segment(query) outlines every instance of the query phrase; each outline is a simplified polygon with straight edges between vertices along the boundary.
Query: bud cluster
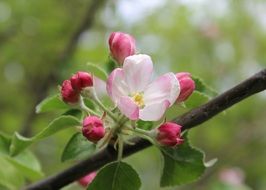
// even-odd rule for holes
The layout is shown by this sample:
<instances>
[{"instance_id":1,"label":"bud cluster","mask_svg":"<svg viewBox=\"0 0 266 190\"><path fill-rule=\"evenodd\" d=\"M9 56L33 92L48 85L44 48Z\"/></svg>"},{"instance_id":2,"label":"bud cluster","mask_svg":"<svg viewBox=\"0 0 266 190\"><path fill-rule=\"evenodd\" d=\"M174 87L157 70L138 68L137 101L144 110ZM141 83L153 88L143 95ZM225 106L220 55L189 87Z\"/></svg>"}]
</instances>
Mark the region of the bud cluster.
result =
<instances>
[{"instance_id":1,"label":"bud cluster","mask_svg":"<svg viewBox=\"0 0 266 190\"><path fill-rule=\"evenodd\" d=\"M93 86L93 79L92 75L86 72L85 72L80 71L75 74L68 80L65 80L62 85L61 91L61 95L64 102L71 104L76 104L81 101L80 98L81 92L87 88ZM83 126L82 130L83 136L87 138L90 141L96 143L102 138L104 137L105 133L105 129L102 121L99 117L95 116L87 116L83 121Z\"/></svg>"},{"instance_id":2,"label":"bud cluster","mask_svg":"<svg viewBox=\"0 0 266 190\"><path fill-rule=\"evenodd\" d=\"M128 142L124 136L131 134L146 138L156 145L174 147L183 143L181 126L172 122L164 122L153 129L148 131L135 126L137 120L150 121L159 121L170 106L186 101L195 89L195 84L190 73L185 72L175 73L170 72L160 76L152 82L153 66L152 58L148 55L142 54L136 54L136 49L135 40L131 35L120 32L113 32L109 37L108 44L109 42L110 57L117 63L115 68L108 77L106 82L102 86L98 78L94 77L89 73L80 71L75 74L69 79L63 82L61 90L61 95L64 102L81 109L86 114L83 120L81 131L83 135L87 140L97 144L98 149L113 141L114 146L118 151L118 160L122 160L123 144ZM101 89L104 85L104 91L111 99L116 107L111 109L107 108L99 99L97 95L97 89ZM95 172L86 176L79 180L80 185L86 186L92 181L96 174ZM89 98L98 109L92 110L86 106L83 99Z\"/></svg>"},{"instance_id":3,"label":"bud cluster","mask_svg":"<svg viewBox=\"0 0 266 190\"><path fill-rule=\"evenodd\" d=\"M115 146L118 145L118 160L122 159L123 144L125 141L124 135L134 134L142 137L146 137L155 144L162 146L174 147L183 143L181 126L172 122L164 122L154 129L148 131L135 127L134 121L138 120L149 121L157 121L163 118L165 111L171 106L186 101L193 92L195 88L195 83L192 78L190 73L182 72L175 74L171 72L165 74L152 81L153 65L152 59L149 55L141 54L136 54L136 49L135 40L131 35L120 32L113 32L110 36L108 42L109 42L110 56L116 63L117 68L112 71L104 85L107 93L115 105L115 109L108 109L99 99L95 90L99 85L90 73L80 71L75 74L69 79L63 82L61 90L61 94L63 101L71 105L80 106L80 109L88 114L83 118L82 129L82 134L88 140L94 143L97 143L98 147L102 147L110 142L111 139L115 140ZM87 107L83 101L84 98L90 98L98 107L97 112ZM80 184L87 184L95 176L93 173L92 177L88 176L80 180ZM134 133L128 133L129 130Z\"/></svg>"},{"instance_id":4,"label":"bud cluster","mask_svg":"<svg viewBox=\"0 0 266 190\"><path fill-rule=\"evenodd\" d=\"M61 95L64 102L74 104L78 102L80 98L80 94L81 92L84 88L93 86L93 79L92 75L86 72L79 71L68 80L63 81L63 83L61 89Z\"/></svg>"}]
</instances>

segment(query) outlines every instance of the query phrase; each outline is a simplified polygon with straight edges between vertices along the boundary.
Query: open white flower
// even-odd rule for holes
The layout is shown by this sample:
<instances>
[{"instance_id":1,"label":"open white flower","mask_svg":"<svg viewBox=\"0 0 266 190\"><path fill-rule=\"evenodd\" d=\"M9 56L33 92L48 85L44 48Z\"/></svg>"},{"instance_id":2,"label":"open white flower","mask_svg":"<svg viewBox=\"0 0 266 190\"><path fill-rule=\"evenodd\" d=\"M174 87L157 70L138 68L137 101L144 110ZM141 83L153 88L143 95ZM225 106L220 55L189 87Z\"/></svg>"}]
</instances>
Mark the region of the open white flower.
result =
<instances>
[{"instance_id":1,"label":"open white flower","mask_svg":"<svg viewBox=\"0 0 266 190\"><path fill-rule=\"evenodd\" d=\"M163 115L167 108L173 104L176 100L180 92L180 88L179 83L174 73L167 73L161 76L152 82L151 83L151 78L153 70L153 64L151 58L147 55L140 54L136 55L133 55L126 58L123 65L123 68L118 68L113 71L110 75L107 82L107 91L109 95L120 110L127 117L132 120L136 120L140 119L146 121L155 121L160 119Z\"/></svg>"}]
</instances>

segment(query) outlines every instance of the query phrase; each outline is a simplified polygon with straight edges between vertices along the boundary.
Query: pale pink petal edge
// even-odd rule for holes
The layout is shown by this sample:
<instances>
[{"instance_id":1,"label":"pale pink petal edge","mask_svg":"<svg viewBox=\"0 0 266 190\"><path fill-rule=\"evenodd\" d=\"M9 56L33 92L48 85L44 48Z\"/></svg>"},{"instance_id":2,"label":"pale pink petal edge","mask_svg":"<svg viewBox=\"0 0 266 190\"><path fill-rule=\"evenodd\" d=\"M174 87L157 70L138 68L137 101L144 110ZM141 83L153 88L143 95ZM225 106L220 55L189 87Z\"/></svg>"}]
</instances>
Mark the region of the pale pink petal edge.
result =
<instances>
[{"instance_id":1,"label":"pale pink petal edge","mask_svg":"<svg viewBox=\"0 0 266 190\"><path fill-rule=\"evenodd\" d=\"M123 114L127 117L132 120L136 120L139 119L139 108L130 97L126 96L124 96L120 98L117 104L118 107Z\"/></svg>"}]
</instances>

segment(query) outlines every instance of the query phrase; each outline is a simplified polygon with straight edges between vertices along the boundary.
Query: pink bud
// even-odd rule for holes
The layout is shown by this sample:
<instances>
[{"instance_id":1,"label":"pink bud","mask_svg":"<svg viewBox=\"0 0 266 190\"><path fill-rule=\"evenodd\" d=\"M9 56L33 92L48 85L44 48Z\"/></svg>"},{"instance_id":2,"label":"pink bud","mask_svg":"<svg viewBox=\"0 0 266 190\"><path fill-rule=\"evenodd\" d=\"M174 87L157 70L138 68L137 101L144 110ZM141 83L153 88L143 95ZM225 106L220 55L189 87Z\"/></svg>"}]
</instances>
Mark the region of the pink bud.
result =
<instances>
[{"instance_id":1,"label":"pink bud","mask_svg":"<svg viewBox=\"0 0 266 190\"><path fill-rule=\"evenodd\" d=\"M72 87L76 90L79 91L81 91L83 88L92 86L93 84L93 80L92 75L86 72L78 71L80 72L78 72L74 75L72 76L70 80L71 82Z\"/></svg>"},{"instance_id":2,"label":"pink bud","mask_svg":"<svg viewBox=\"0 0 266 190\"><path fill-rule=\"evenodd\" d=\"M81 186L86 187L91 183L96 176L98 174L95 172L91 172L93 173L90 173L87 175L78 180L78 182Z\"/></svg>"},{"instance_id":3,"label":"pink bud","mask_svg":"<svg viewBox=\"0 0 266 190\"><path fill-rule=\"evenodd\" d=\"M186 100L193 92L195 88L195 84L191 77L191 74L186 72L181 72L176 74L176 78L178 79L180 86L180 90L181 88L180 94L177 99L176 101L178 102L182 102Z\"/></svg>"},{"instance_id":4,"label":"pink bud","mask_svg":"<svg viewBox=\"0 0 266 190\"><path fill-rule=\"evenodd\" d=\"M112 32L109 38L109 47L111 54L111 55L119 64L123 64L125 58L131 55L134 55L136 50L135 43L135 39L130 35L125 33L119 32Z\"/></svg>"},{"instance_id":5,"label":"pink bud","mask_svg":"<svg viewBox=\"0 0 266 190\"><path fill-rule=\"evenodd\" d=\"M88 140L93 142L95 143L100 140L100 139L104 137L105 133L105 131L102 120L99 118L95 116L87 116L83 121L83 126L82 130L83 136L85 136Z\"/></svg>"},{"instance_id":6,"label":"pink bud","mask_svg":"<svg viewBox=\"0 0 266 190\"><path fill-rule=\"evenodd\" d=\"M79 100L79 93L72 88L70 80L65 80L62 85L61 91L61 95L64 102L65 101L67 103L77 103Z\"/></svg>"},{"instance_id":7,"label":"pink bud","mask_svg":"<svg viewBox=\"0 0 266 190\"><path fill-rule=\"evenodd\" d=\"M183 139L181 139L181 126L175 123L169 122L167 122L163 124L157 129L158 131L157 136L156 138L158 142L162 145L167 146L175 146L183 143Z\"/></svg>"}]
</instances>

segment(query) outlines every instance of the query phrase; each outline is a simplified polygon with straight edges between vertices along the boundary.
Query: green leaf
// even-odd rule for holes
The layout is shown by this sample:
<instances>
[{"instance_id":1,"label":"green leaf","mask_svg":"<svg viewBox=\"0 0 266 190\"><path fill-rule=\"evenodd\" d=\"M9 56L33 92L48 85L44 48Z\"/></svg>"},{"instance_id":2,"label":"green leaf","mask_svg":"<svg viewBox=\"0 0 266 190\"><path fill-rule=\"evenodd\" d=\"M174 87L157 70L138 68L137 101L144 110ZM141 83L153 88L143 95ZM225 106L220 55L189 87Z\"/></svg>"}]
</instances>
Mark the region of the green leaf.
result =
<instances>
[{"instance_id":1,"label":"green leaf","mask_svg":"<svg viewBox=\"0 0 266 190\"><path fill-rule=\"evenodd\" d=\"M16 190L21 188L22 187L24 183L24 179L22 175L17 169L17 168L12 165L14 164L12 164L4 158L5 157L0 156L0 185L4 187L9 190Z\"/></svg>"},{"instance_id":2,"label":"green leaf","mask_svg":"<svg viewBox=\"0 0 266 190\"><path fill-rule=\"evenodd\" d=\"M1 154L5 154L8 155L9 153L9 148L11 141L9 136L1 132L0 133L0 152Z\"/></svg>"},{"instance_id":3,"label":"green leaf","mask_svg":"<svg viewBox=\"0 0 266 190\"><path fill-rule=\"evenodd\" d=\"M192 182L196 180L203 174L205 170L204 159L204 155L202 152L195 148L191 147L188 141L187 135L185 133L184 138L185 142L181 145L175 148L162 148L161 151L163 155L164 159L164 165L163 172L161 177L161 181L160 183L162 187L180 185Z\"/></svg>"},{"instance_id":4,"label":"green leaf","mask_svg":"<svg viewBox=\"0 0 266 190\"><path fill-rule=\"evenodd\" d=\"M113 60L111 56L109 56L109 57L106 64L107 65L107 69L108 73L110 73L117 67L117 63Z\"/></svg>"},{"instance_id":5,"label":"green leaf","mask_svg":"<svg viewBox=\"0 0 266 190\"><path fill-rule=\"evenodd\" d=\"M29 151L28 150L24 151L20 154L14 157L10 157L8 153L8 149L10 145L11 141L10 137L4 137L1 133L0 136L0 156L7 161L8 161L11 168L13 167L16 168L17 172L21 173L21 175L31 180L36 180L42 177L43 177L43 173L42 173L40 165L38 159Z\"/></svg>"},{"instance_id":6,"label":"green leaf","mask_svg":"<svg viewBox=\"0 0 266 190\"><path fill-rule=\"evenodd\" d=\"M61 157L61 161L63 162L69 160L80 160L85 158L92 154L95 150L96 148L95 144L90 142L79 132L75 134L74 134L69 141L66 146Z\"/></svg>"},{"instance_id":7,"label":"green leaf","mask_svg":"<svg viewBox=\"0 0 266 190\"><path fill-rule=\"evenodd\" d=\"M87 63L88 71L99 78L105 81L107 80L108 76L107 74L103 69L96 65L92 63Z\"/></svg>"},{"instance_id":8,"label":"green leaf","mask_svg":"<svg viewBox=\"0 0 266 190\"><path fill-rule=\"evenodd\" d=\"M193 76L192 78L194 81L196 86L195 91L197 91L209 97L210 98L214 97L218 95L219 94L205 83L203 81L201 78Z\"/></svg>"},{"instance_id":9,"label":"green leaf","mask_svg":"<svg viewBox=\"0 0 266 190\"><path fill-rule=\"evenodd\" d=\"M80 124L79 120L76 118L72 116L60 116L52 121L50 124L39 133L36 136L29 138L24 137L17 133L14 134L10 148L10 153L13 157L14 156L18 154L23 150L29 146L34 142L52 135L56 133L61 130L65 129L69 127L79 126Z\"/></svg>"},{"instance_id":10,"label":"green leaf","mask_svg":"<svg viewBox=\"0 0 266 190\"><path fill-rule=\"evenodd\" d=\"M146 130L151 130L153 127L153 122L151 121L147 121L139 120L136 122L136 126L139 128Z\"/></svg>"},{"instance_id":11,"label":"green leaf","mask_svg":"<svg viewBox=\"0 0 266 190\"><path fill-rule=\"evenodd\" d=\"M28 150L24 150L26 151L20 152L22 153L14 157L7 156L5 157L6 159L7 160L15 166L17 170L19 170L23 176L30 180L35 180L39 179L44 176L43 172L42 172L40 164L37 158Z\"/></svg>"},{"instance_id":12,"label":"green leaf","mask_svg":"<svg viewBox=\"0 0 266 190\"><path fill-rule=\"evenodd\" d=\"M188 100L184 102L185 107L190 108L190 109L193 108L197 107L209 101L210 98L204 94L197 91L194 91L192 95L190 96Z\"/></svg>"},{"instance_id":13,"label":"green leaf","mask_svg":"<svg viewBox=\"0 0 266 190\"><path fill-rule=\"evenodd\" d=\"M95 106L92 100L87 98L83 99L83 100L86 106L93 110L95 109Z\"/></svg>"},{"instance_id":14,"label":"green leaf","mask_svg":"<svg viewBox=\"0 0 266 190\"><path fill-rule=\"evenodd\" d=\"M69 106L61 100L59 95L56 95L49 97L45 99L40 103L37 105L36 109L36 113L41 113L50 111L59 110L69 109Z\"/></svg>"},{"instance_id":15,"label":"green leaf","mask_svg":"<svg viewBox=\"0 0 266 190\"><path fill-rule=\"evenodd\" d=\"M127 163L121 162L113 162L103 167L97 174L95 178L92 182L88 187L87 190L107 190L105 189L112 190L136 190L140 189L141 183L140 179L138 175L134 169L129 165Z\"/></svg>"},{"instance_id":16,"label":"green leaf","mask_svg":"<svg viewBox=\"0 0 266 190\"><path fill-rule=\"evenodd\" d=\"M83 114L81 110L77 109L70 109L68 110L61 115L66 115L73 116L80 119L83 117Z\"/></svg>"}]
</instances>

